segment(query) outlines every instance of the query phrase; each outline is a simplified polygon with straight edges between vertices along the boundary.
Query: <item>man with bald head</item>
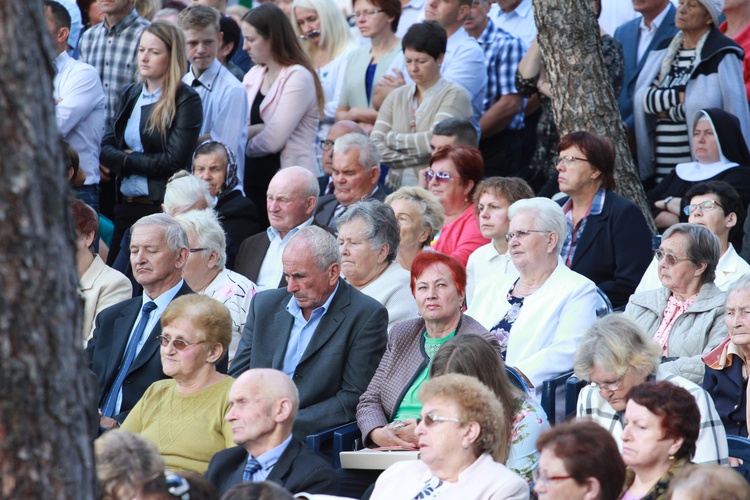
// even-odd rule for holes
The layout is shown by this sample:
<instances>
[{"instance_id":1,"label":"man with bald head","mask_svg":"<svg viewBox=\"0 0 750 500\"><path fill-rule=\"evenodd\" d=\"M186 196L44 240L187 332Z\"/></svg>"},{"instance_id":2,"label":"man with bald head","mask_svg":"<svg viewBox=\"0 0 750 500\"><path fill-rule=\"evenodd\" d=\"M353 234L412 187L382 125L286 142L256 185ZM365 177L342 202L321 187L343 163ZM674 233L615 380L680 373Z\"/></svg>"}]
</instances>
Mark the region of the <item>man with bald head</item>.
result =
<instances>
[{"instance_id":1,"label":"man with bald head","mask_svg":"<svg viewBox=\"0 0 750 500\"><path fill-rule=\"evenodd\" d=\"M323 459L310 451L300 442L294 440L292 430L299 407L299 397L295 385L285 373L272 369L257 368L246 371L234 383L229 393L230 408L225 418L232 425L233 440L239 446L218 452L212 459L205 475L217 488L220 496L238 483L249 481L274 481L293 493L305 492L323 494L338 494L338 478L333 468Z\"/></svg>"},{"instance_id":2,"label":"man with bald head","mask_svg":"<svg viewBox=\"0 0 750 500\"><path fill-rule=\"evenodd\" d=\"M322 167L324 175L318 178L320 189L320 196L329 195L334 194L335 188L332 177L333 161L333 148L335 141L340 137L352 133L356 133L364 135L368 135L364 129L354 121L346 120L341 120L333 124L329 130L326 140L322 144L323 153L322 154Z\"/></svg>"},{"instance_id":3,"label":"man with bald head","mask_svg":"<svg viewBox=\"0 0 750 500\"><path fill-rule=\"evenodd\" d=\"M265 232L254 235L244 240L239 248L234 264L234 270L256 283L259 290L275 288L286 286L281 261L282 252L290 238L300 229L313 224L313 214L317 204L318 182L314 175L305 168L294 166L280 170L272 179L267 190L266 204L270 226Z\"/></svg>"}]
</instances>

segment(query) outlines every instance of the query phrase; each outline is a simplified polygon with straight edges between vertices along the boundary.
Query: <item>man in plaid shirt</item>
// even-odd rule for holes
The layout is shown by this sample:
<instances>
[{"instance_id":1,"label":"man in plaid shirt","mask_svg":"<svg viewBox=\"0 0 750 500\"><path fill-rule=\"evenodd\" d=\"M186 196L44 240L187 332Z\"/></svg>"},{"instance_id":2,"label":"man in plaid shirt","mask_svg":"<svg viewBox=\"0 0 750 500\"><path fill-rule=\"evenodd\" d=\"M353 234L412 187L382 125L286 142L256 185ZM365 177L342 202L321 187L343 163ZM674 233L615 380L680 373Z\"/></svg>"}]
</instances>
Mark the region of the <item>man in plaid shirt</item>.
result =
<instances>
[{"instance_id":1,"label":"man in plaid shirt","mask_svg":"<svg viewBox=\"0 0 750 500\"><path fill-rule=\"evenodd\" d=\"M464 25L467 32L478 41L484 52L487 75L487 86L483 106L484 113L480 121L482 139L479 145L485 164L485 176L507 176L518 175L522 141L522 130L524 126L523 99L517 92L515 85L515 74L526 49L521 39L496 26L488 16L491 5L488 0L473 0L471 12Z\"/></svg>"},{"instance_id":2,"label":"man in plaid shirt","mask_svg":"<svg viewBox=\"0 0 750 500\"><path fill-rule=\"evenodd\" d=\"M142 29L149 25L149 21L139 16L134 8L135 0L97 0L100 9L105 16L104 21L86 31L81 39L80 50L80 59L96 68L102 81L106 99L106 123L108 127L118 109L120 92L127 85L135 81L136 57L139 39Z\"/></svg>"}]
</instances>

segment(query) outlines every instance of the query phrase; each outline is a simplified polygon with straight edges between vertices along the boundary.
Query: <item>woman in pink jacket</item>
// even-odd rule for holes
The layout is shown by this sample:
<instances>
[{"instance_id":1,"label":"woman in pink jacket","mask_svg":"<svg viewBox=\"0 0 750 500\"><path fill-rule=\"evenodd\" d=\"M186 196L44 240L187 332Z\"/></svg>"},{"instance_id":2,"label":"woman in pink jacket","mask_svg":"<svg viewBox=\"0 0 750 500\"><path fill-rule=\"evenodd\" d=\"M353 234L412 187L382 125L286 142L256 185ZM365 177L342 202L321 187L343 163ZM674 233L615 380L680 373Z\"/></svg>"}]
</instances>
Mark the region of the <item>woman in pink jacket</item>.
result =
<instances>
[{"instance_id":1,"label":"woman in pink jacket","mask_svg":"<svg viewBox=\"0 0 750 500\"><path fill-rule=\"evenodd\" d=\"M243 81L250 105L250 121L246 151L245 191L265 217L265 200L267 187L274 174L281 168L292 166L301 166L318 175L315 147L315 140L321 110L324 104L324 95L318 78L310 60L299 43L288 17L274 3L265 3L251 10L243 17L241 25L244 39L244 47L256 65L246 75Z\"/></svg>"}]
</instances>

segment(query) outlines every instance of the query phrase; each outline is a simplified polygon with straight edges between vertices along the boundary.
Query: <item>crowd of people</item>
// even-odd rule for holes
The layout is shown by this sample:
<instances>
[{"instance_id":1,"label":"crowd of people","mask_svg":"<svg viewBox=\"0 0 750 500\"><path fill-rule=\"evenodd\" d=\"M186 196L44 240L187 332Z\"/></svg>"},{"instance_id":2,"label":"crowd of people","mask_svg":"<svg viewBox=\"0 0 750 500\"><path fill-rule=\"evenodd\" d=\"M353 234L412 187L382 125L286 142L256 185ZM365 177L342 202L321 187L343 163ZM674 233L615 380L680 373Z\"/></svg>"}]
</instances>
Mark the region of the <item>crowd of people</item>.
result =
<instances>
[{"instance_id":1,"label":"crowd of people","mask_svg":"<svg viewBox=\"0 0 750 500\"><path fill-rule=\"evenodd\" d=\"M643 187L650 215L618 191L615 143L591 130L557 133L551 89L530 0L44 0L46 24L55 48L53 94L76 224L76 264L84 310L80 336L98 389L99 435L94 444L102 498L279 499L293 498L627 500L679 498L750 499L750 484L728 466L741 463L729 450L727 435L747 438L750 428L750 221L746 216L750 195L750 2L727 0L589 0L604 63ZM585 382L572 414L547 414L542 404L544 381L572 375ZM356 425L359 466L342 465L327 443L315 453L305 445L308 436ZM646 218L652 216L660 234L653 236Z\"/></svg>"}]
</instances>

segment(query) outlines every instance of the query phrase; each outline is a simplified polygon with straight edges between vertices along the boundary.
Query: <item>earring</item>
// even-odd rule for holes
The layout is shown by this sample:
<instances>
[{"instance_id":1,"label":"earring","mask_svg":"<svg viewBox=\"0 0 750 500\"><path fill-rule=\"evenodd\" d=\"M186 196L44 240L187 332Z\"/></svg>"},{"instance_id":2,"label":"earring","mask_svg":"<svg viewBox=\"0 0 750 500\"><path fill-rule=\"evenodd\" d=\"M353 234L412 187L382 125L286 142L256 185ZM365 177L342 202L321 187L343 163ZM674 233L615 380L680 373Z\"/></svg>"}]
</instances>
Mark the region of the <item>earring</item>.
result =
<instances>
[{"instance_id":1,"label":"earring","mask_svg":"<svg viewBox=\"0 0 750 500\"><path fill-rule=\"evenodd\" d=\"M673 461L675 460L675 456L670 454L668 457L669 461Z\"/></svg>"}]
</instances>

